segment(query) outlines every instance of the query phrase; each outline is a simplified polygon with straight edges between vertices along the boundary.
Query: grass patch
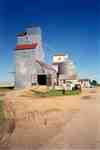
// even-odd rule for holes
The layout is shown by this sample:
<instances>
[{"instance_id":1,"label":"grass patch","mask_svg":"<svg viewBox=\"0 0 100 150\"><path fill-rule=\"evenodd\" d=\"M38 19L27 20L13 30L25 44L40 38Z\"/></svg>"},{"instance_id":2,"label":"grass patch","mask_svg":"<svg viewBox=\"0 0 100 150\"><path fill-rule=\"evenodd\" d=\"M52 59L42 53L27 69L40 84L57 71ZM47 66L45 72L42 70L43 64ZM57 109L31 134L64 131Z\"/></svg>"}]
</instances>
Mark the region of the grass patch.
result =
<instances>
[{"instance_id":1,"label":"grass patch","mask_svg":"<svg viewBox=\"0 0 100 150\"><path fill-rule=\"evenodd\" d=\"M47 95L50 96L63 96L63 94L62 90L51 90L49 91L48 91Z\"/></svg>"},{"instance_id":2,"label":"grass patch","mask_svg":"<svg viewBox=\"0 0 100 150\"><path fill-rule=\"evenodd\" d=\"M80 91L78 90L73 90L75 91L70 91L66 92L66 95L79 95L80 93Z\"/></svg>"},{"instance_id":3,"label":"grass patch","mask_svg":"<svg viewBox=\"0 0 100 150\"><path fill-rule=\"evenodd\" d=\"M6 93L11 91L15 89L12 87L0 87L0 98L4 96L5 96Z\"/></svg>"},{"instance_id":4,"label":"grass patch","mask_svg":"<svg viewBox=\"0 0 100 150\"><path fill-rule=\"evenodd\" d=\"M55 96L64 96L63 91L61 90L49 90L49 91L44 93L42 92L34 91L34 95L42 97L46 97ZM67 96L76 95L80 94L80 91L68 91L64 94Z\"/></svg>"},{"instance_id":5,"label":"grass patch","mask_svg":"<svg viewBox=\"0 0 100 150\"><path fill-rule=\"evenodd\" d=\"M0 87L0 91L7 91L12 90L16 87L12 86L8 86L10 87Z\"/></svg>"},{"instance_id":6,"label":"grass patch","mask_svg":"<svg viewBox=\"0 0 100 150\"><path fill-rule=\"evenodd\" d=\"M4 106L3 108L4 105L3 100L0 96L0 123L1 123L5 120L4 111Z\"/></svg>"}]
</instances>

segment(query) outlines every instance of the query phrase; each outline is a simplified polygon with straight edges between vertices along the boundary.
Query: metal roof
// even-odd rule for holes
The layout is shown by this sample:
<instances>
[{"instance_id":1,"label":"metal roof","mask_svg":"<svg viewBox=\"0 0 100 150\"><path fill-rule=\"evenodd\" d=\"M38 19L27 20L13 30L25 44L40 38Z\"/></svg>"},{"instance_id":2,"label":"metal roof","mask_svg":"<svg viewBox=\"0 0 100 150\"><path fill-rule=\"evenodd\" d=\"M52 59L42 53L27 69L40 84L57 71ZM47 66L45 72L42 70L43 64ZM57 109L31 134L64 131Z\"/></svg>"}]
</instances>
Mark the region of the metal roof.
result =
<instances>
[{"instance_id":1,"label":"metal roof","mask_svg":"<svg viewBox=\"0 0 100 150\"><path fill-rule=\"evenodd\" d=\"M65 54L63 53L56 53L58 54L54 54L54 56L65 56Z\"/></svg>"},{"instance_id":2,"label":"metal roof","mask_svg":"<svg viewBox=\"0 0 100 150\"><path fill-rule=\"evenodd\" d=\"M51 65L47 64L45 64L45 63L38 60L35 61L41 65L41 66L45 68L53 71L56 72L56 71Z\"/></svg>"}]
</instances>

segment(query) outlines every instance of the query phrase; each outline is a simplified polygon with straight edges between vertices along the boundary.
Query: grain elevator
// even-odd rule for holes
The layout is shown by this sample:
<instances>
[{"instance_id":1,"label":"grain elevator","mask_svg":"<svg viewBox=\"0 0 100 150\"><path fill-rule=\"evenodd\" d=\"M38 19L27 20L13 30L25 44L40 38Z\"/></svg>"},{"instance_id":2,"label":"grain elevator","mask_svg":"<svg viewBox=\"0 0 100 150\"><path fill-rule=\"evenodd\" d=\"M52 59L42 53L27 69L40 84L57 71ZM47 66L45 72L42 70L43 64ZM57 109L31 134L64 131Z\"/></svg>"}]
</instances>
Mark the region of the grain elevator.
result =
<instances>
[{"instance_id":1,"label":"grain elevator","mask_svg":"<svg viewBox=\"0 0 100 150\"><path fill-rule=\"evenodd\" d=\"M28 27L25 32L18 33L17 36L17 41L15 53L16 61L16 83L15 83L17 88L22 88L27 87L32 85L32 82L37 82L37 72L40 73L41 73L41 68L36 64L36 60L44 62L44 53L42 45L42 40L41 31L40 27Z\"/></svg>"}]
</instances>

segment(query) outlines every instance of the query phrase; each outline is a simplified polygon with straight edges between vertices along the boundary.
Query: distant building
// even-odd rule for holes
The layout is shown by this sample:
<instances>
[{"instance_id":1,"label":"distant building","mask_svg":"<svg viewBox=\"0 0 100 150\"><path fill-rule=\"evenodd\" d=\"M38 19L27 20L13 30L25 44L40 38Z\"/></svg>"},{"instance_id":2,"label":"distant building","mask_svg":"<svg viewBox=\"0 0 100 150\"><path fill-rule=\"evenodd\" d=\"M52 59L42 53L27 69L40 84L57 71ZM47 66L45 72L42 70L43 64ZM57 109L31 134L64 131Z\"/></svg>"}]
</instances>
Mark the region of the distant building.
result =
<instances>
[{"instance_id":1,"label":"distant building","mask_svg":"<svg viewBox=\"0 0 100 150\"><path fill-rule=\"evenodd\" d=\"M62 53L58 54L57 54L53 56L53 63L54 69L55 67L59 75L59 81L63 82L61 81L63 80L77 80L77 75L75 65L74 63L68 55L65 55Z\"/></svg>"}]
</instances>

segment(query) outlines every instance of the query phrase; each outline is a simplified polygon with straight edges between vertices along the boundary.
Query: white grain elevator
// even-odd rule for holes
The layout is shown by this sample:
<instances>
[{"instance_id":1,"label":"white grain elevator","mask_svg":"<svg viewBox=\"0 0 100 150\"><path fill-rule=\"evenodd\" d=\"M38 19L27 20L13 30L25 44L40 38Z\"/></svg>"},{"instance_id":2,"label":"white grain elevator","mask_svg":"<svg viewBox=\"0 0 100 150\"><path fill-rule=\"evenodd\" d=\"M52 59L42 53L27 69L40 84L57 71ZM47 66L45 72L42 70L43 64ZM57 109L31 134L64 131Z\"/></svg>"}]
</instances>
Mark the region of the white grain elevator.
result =
<instances>
[{"instance_id":1,"label":"white grain elevator","mask_svg":"<svg viewBox=\"0 0 100 150\"><path fill-rule=\"evenodd\" d=\"M17 34L17 41L15 53L16 61L16 80L15 84L16 88L21 88L30 87L32 86L32 82L36 83L37 81L37 74L41 73L41 69L39 67L36 63L37 60L40 61L44 62L44 53L42 43L42 36L40 27L28 27L25 32L20 32L22 33Z\"/></svg>"}]
</instances>

